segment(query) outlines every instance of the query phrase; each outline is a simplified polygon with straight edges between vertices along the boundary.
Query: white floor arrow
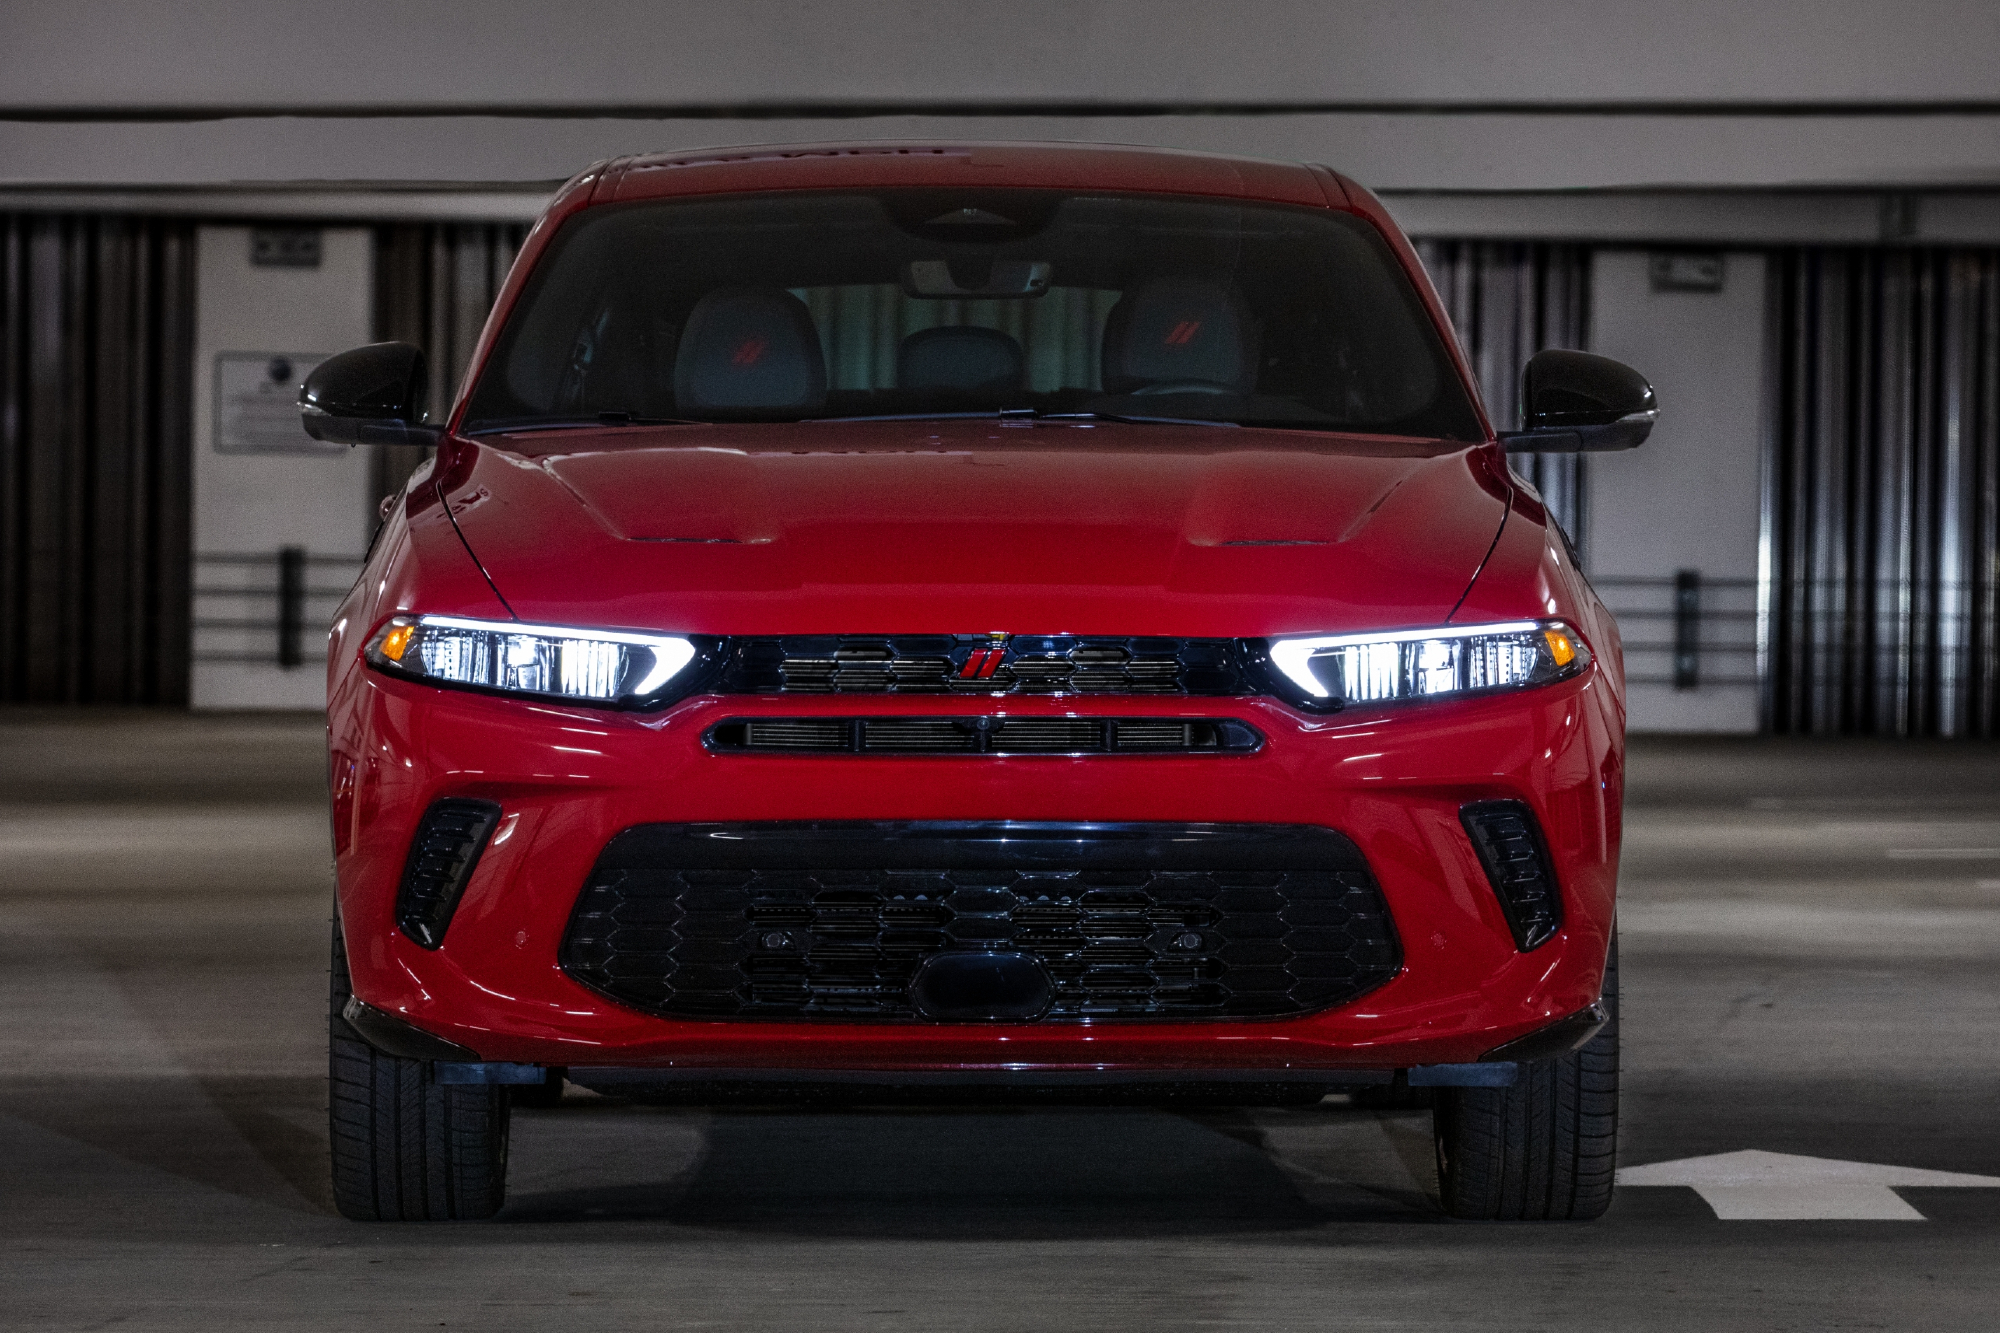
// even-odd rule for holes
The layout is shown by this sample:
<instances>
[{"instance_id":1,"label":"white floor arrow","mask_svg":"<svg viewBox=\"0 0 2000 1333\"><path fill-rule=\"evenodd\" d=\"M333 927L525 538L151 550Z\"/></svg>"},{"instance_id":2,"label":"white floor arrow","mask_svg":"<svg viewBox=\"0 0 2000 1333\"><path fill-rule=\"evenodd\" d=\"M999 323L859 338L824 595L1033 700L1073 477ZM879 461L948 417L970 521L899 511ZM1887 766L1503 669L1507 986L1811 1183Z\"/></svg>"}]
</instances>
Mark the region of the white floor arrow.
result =
<instances>
[{"instance_id":1,"label":"white floor arrow","mask_svg":"<svg viewBox=\"0 0 2000 1333\"><path fill-rule=\"evenodd\" d=\"M2000 1187L2000 1178L1898 1166L1844 1161L1755 1150L1744 1151L1622 1168L1617 1175L1619 1185L1692 1187L1722 1220L1797 1220L1808 1219L1925 1220L1923 1215L1894 1192L1894 1187Z\"/></svg>"}]
</instances>

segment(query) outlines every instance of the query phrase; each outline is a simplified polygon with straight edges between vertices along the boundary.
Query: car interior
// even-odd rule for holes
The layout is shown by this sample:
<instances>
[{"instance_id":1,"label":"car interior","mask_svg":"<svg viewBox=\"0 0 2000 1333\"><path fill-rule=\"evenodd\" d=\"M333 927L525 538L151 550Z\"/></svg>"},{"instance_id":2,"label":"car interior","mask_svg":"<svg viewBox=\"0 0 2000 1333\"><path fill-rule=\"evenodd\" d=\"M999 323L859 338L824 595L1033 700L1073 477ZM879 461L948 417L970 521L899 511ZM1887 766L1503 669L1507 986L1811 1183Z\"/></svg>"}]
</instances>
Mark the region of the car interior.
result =
<instances>
[{"instance_id":1,"label":"car interior","mask_svg":"<svg viewBox=\"0 0 2000 1333\"><path fill-rule=\"evenodd\" d=\"M844 196L663 203L598 210L561 235L505 329L492 366L476 389L464 427L471 431L677 421L769 421L1009 413L1072 414L1354 430L1458 439L1479 438L1477 418L1413 289L1364 222L1328 211L1143 198L1032 199L1028 208L989 196L913 221L911 201Z\"/></svg>"}]
</instances>

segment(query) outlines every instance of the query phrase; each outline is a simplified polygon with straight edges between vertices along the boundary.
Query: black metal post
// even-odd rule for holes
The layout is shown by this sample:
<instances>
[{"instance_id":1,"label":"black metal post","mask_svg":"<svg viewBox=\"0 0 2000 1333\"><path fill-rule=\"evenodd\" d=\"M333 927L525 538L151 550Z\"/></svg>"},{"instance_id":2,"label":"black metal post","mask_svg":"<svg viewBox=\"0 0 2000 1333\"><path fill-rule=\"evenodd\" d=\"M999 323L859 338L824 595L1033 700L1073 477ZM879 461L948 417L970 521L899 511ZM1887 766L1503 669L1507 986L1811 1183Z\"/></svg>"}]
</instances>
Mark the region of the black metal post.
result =
<instances>
[{"instance_id":1,"label":"black metal post","mask_svg":"<svg viewBox=\"0 0 2000 1333\"><path fill-rule=\"evenodd\" d=\"M288 546L280 549L278 556L279 585L277 658L280 666L288 668L300 666L304 663L303 642L305 616L307 555L304 547Z\"/></svg>"},{"instance_id":2,"label":"black metal post","mask_svg":"<svg viewBox=\"0 0 2000 1333\"><path fill-rule=\"evenodd\" d=\"M1700 626L1701 622L1700 596L1701 578L1699 571L1683 569L1676 572L1674 584L1674 648L1673 685L1676 690L1691 690L1699 687Z\"/></svg>"}]
</instances>

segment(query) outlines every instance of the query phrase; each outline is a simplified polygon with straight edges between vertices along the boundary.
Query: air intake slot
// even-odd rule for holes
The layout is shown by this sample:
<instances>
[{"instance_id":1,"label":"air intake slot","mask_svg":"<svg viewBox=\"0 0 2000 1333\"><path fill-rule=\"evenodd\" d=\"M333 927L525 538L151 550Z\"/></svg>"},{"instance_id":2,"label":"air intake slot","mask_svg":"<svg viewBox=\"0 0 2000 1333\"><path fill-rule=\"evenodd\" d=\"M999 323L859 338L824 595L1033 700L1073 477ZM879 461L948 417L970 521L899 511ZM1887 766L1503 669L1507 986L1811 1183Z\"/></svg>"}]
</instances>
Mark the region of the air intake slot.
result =
<instances>
[{"instance_id":1,"label":"air intake slot","mask_svg":"<svg viewBox=\"0 0 2000 1333\"><path fill-rule=\"evenodd\" d=\"M1000 717L942 716L779 718L730 719L711 727L705 739L710 749L719 753L1020 755L1173 754L1191 753L1250 754L1260 749L1265 737L1249 724L1235 719L1061 717Z\"/></svg>"},{"instance_id":2,"label":"air intake slot","mask_svg":"<svg viewBox=\"0 0 2000 1333\"><path fill-rule=\"evenodd\" d=\"M1501 800L1469 804L1461 808L1461 819L1501 905L1519 949L1526 953L1555 936L1563 921L1561 898L1543 835L1530 808L1521 801Z\"/></svg>"},{"instance_id":3,"label":"air intake slot","mask_svg":"<svg viewBox=\"0 0 2000 1333\"><path fill-rule=\"evenodd\" d=\"M501 816L501 806L492 802L466 798L445 798L435 801L425 813L413 838L395 903L397 924L408 937L426 949L438 949L463 891Z\"/></svg>"}]
</instances>

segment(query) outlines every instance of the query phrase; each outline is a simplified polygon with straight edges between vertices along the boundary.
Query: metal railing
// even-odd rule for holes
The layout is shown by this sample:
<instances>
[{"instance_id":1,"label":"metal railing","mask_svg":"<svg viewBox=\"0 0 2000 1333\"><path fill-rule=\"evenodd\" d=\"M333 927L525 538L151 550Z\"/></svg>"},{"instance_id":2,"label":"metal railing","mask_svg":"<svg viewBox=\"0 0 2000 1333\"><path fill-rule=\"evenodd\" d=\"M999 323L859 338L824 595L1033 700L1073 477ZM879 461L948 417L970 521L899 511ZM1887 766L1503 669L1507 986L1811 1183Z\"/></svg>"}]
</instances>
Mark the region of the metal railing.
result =
<instances>
[{"instance_id":1,"label":"metal railing","mask_svg":"<svg viewBox=\"0 0 2000 1333\"><path fill-rule=\"evenodd\" d=\"M1758 685L1758 581L1752 578L1710 578L1695 570L1681 570L1667 577L1593 577L1591 582L1618 621L1623 639L1629 684L1665 685L1681 691L1708 687Z\"/></svg>"},{"instance_id":2,"label":"metal railing","mask_svg":"<svg viewBox=\"0 0 2000 1333\"><path fill-rule=\"evenodd\" d=\"M192 661L199 663L264 664L289 669L319 660L320 631L351 586L363 563L362 557L312 554L302 547L288 546L271 552L201 552L194 557Z\"/></svg>"}]
</instances>

